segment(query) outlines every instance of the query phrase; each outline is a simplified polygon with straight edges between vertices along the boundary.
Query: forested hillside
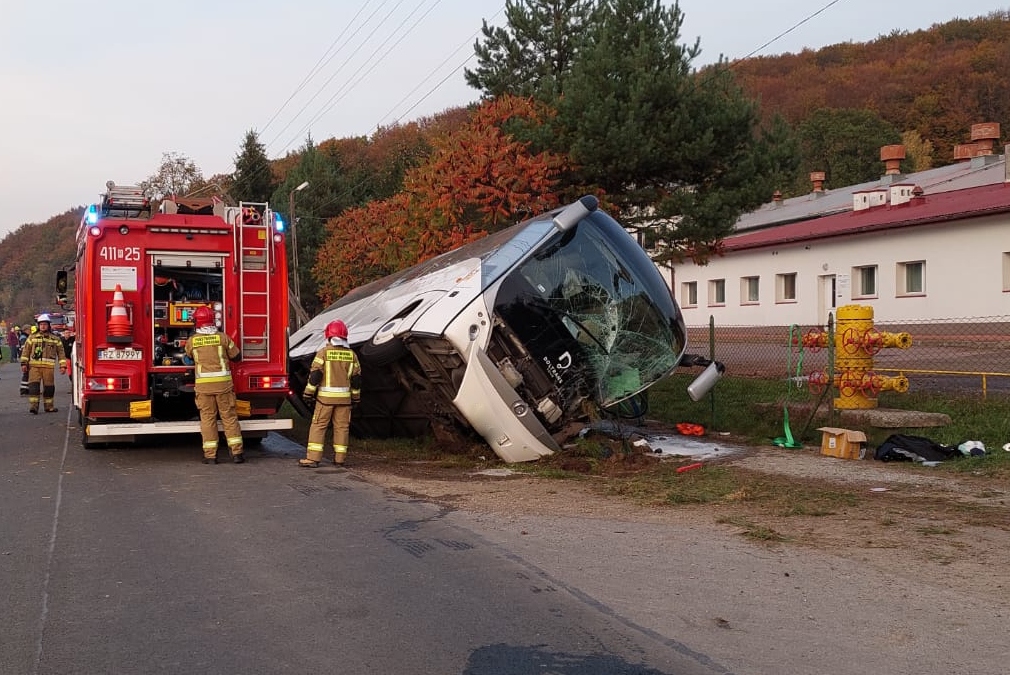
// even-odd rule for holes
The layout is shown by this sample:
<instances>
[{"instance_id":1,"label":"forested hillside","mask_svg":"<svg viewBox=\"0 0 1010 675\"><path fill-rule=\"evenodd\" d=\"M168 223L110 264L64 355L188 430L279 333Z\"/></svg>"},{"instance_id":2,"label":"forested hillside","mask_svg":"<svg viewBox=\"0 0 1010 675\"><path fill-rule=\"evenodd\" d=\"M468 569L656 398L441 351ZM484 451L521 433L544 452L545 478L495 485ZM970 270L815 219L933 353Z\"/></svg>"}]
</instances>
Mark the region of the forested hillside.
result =
<instances>
[{"instance_id":1,"label":"forested hillside","mask_svg":"<svg viewBox=\"0 0 1010 675\"><path fill-rule=\"evenodd\" d=\"M76 232L83 214L83 206L51 218L44 223L24 225L4 238L0 244L0 316L16 323L27 323L32 321L35 314L44 311L54 311L56 270L73 264L76 251Z\"/></svg>"},{"instance_id":2,"label":"forested hillside","mask_svg":"<svg viewBox=\"0 0 1010 675\"><path fill-rule=\"evenodd\" d=\"M971 124L985 122L1010 123L1010 12L1000 11L983 18L953 21L915 32L897 31L868 43L844 43L794 54L747 59L730 64L745 91L759 99L765 116L780 114L793 125L799 125L820 109L863 109L874 112L901 132L915 131L933 146L933 164L937 166L952 162L952 146L967 142Z\"/></svg>"},{"instance_id":3,"label":"forested hillside","mask_svg":"<svg viewBox=\"0 0 1010 675\"><path fill-rule=\"evenodd\" d=\"M236 155L236 173L204 179L189 159L167 153L163 169L184 169L187 189L232 200L268 201L286 217L295 188L306 182L312 186L297 193L298 245L301 297L310 314L348 289L581 194L595 193L629 226L639 222L649 244L670 254L661 264L710 255L740 213L769 200L776 189L788 196L810 192L809 171L825 171L828 189L874 179L881 175L880 146L903 142L909 155L902 169L909 172L952 162L954 145L968 143L971 124L996 121L1010 131L1010 13L1003 11L975 19L960 19L915 32L894 31L868 43L845 43L799 53L748 59L696 70L679 34L681 16L649 0L619 0L589 14L591 3L566 4L580 30L566 32L563 45L541 40L544 52L510 62L511 46L531 42L528 33L549 28L550 15L510 17L510 29L489 31L477 49L480 66L466 75L481 103L379 130L369 137L310 139L298 151L271 161L252 130ZM23 323L36 312L52 308L54 271L72 264L80 207L38 224L24 225L0 241L0 317ZM146 184L158 184L157 172Z\"/></svg>"}]
</instances>

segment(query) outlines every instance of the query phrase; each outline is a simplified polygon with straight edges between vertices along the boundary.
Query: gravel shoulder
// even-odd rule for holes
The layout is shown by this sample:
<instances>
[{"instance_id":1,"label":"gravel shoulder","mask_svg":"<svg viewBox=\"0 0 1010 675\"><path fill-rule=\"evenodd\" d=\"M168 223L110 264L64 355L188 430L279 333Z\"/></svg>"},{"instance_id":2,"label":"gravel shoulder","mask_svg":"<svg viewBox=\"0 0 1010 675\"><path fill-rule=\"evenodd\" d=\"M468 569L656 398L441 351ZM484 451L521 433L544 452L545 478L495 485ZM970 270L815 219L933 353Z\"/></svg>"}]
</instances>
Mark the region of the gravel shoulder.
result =
<instances>
[{"instance_id":1,"label":"gravel shoulder","mask_svg":"<svg viewBox=\"0 0 1010 675\"><path fill-rule=\"evenodd\" d=\"M498 469L488 472L473 469L447 468L433 462L393 464L374 457L356 455L353 470L370 482L402 494L432 501L465 513L490 515L504 522L519 522L530 517L569 518L698 528L716 534L752 539L753 544L771 550L813 551L849 560L869 575L875 570L906 577L912 582L925 578L944 578L944 587L980 598L1010 601L1010 578L1003 563L1010 546L1010 511L1007 506L1008 486L1002 481L968 473L954 473L904 464L887 464L869 460L845 460L821 456L817 451L759 447L719 462L758 477L791 483L804 483L845 492L851 504L827 513L784 512L779 508L764 508L745 501L697 505L642 504L610 493L611 478L590 476L579 479L559 479L509 473ZM758 542L749 535L756 526L777 536Z\"/></svg>"}]
</instances>

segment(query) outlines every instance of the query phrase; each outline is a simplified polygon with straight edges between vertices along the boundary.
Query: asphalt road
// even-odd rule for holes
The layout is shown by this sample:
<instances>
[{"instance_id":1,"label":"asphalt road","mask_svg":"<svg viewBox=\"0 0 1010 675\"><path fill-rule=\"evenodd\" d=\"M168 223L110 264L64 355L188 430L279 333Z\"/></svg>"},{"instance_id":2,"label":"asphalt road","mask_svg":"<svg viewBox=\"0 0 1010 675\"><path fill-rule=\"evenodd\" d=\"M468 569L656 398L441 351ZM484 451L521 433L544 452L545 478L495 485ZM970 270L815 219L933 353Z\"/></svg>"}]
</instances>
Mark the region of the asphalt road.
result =
<instances>
[{"instance_id":1,"label":"asphalt road","mask_svg":"<svg viewBox=\"0 0 1010 675\"><path fill-rule=\"evenodd\" d=\"M957 567L993 577L992 595L965 593L952 588L942 565L904 565L890 564L886 551L861 549L861 541L845 556L794 546L768 546L741 538L735 528L669 514L646 522L622 517L534 516L513 507L494 514L454 511L367 483L351 470L297 468L301 447L272 437L243 464L202 465L197 438L167 438L146 446L84 451L64 383L58 394L59 414L28 416L14 365L3 365L0 376L0 675L343 673L451 675L812 675L998 675L1006 672L1006 566L986 560ZM1002 560L1005 540L993 540L993 560ZM505 484L500 499L511 499Z\"/></svg>"},{"instance_id":2,"label":"asphalt road","mask_svg":"<svg viewBox=\"0 0 1010 675\"><path fill-rule=\"evenodd\" d=\"M0 368L0 400L2 496L0 554L0 673L11 675L187 673L352 673L533 675L702 674L730 672L707 655L631 621L587 592L543 571L509 548L456 521L442 507L387 492L356 478L352 470L299 470L292 447L269 441L244 464L202 465L197 437L157 439L146 446L83 451L64 379L58 380L57 413L32 416L17 391L17 369L8 364Z\"/></svg>"}]
</instances>

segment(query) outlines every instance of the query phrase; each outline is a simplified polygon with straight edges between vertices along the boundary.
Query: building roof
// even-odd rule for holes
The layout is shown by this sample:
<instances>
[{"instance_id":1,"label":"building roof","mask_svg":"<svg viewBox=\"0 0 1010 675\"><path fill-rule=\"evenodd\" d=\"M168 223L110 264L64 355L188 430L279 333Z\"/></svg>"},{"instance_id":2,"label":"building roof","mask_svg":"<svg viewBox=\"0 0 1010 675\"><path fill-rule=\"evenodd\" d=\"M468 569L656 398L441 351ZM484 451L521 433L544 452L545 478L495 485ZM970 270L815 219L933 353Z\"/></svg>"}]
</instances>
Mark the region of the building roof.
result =
<instances>
[{"instance_id":1,"label":"building roof","mask_svg":"<svg viewBox=\"0 0 1010 675\"><path fill-rule=\"evenodd\" d=\"M999 182L956 190L935 190L931 193L922 184L925 194L906 203L897 205L883 205L857 211L852 211L852 188L846 188L849 209L831 215L809 216L802 220L740 232L726 238L723 243L724 251L729 252L855 234L966 219L1010 211L1010 183L1006 182L1002 163L989 165L999 167ZM948 179L947 186L953 184L961 176ZM908 176L899 182L906 185Z\"/></svg>"},{"instance_id":2,"label":"building roof","mask_svg":"<svg viewBox=\"0 0 1010 675\"><path fill-rule=\"evenodd\" d=\"M735 230L741 232L761 228L774 227L789 223L823 217L852 210L852 194L888 188L893 185L910 183L921 187L927 196L939 193L1005 182L1006 174L1006 155L987 155L973 158L967 161L905 175L886 175L877 180L836 189L810 193L802 196L767 203L755 210L741 216L735 225Z\"/></svg>"}]
</instances>

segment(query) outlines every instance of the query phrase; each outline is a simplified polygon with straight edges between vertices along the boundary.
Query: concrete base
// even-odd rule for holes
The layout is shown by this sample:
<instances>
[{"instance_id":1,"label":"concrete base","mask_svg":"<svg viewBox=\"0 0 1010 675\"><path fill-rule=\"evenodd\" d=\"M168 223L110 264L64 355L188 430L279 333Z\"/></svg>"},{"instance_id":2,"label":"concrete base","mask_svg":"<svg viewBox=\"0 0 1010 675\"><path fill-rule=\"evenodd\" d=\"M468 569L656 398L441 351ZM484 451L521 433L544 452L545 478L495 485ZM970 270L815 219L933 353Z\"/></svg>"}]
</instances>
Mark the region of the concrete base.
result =
<instances>
[{"instance_id":1,"label":"concrete base","mask_svg":"<svg viewBox=\"0 0 1010 675\"><path fill-rule=\"evenodd\" d=\"M865 425L878 428L916 428L939 427L951 424L951 418L948 414L884 408L875 408L873 409L843 410L839 411L841 421L848 425Z\"/></svg>"}]
</instances>

